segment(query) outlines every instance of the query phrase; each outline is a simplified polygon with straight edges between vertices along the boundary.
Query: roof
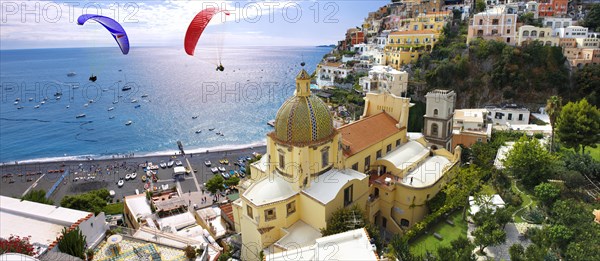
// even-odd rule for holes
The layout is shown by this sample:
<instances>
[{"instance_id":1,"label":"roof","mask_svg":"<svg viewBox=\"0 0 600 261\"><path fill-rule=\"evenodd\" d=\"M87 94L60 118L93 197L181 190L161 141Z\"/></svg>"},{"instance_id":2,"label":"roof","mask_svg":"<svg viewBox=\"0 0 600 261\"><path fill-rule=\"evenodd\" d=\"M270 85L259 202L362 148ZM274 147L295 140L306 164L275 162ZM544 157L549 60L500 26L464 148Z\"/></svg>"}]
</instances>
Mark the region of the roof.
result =
<instances>
[{"instance_id":1,"label":"roof","mask_svg":"<svg viewBox=\"0 0 600 261\"><path fill-rule=\"evenodd\" d=\"M364 228L359 228L361 229L352 230L316 239L316 243L313 245L300 248L295 248L289 251L287 251L266 255L266 260L289 260L291 256L301 257L302 260L322 260L324 256L330 258L333 260L362 260L366 261L373 260L378 260L374 246L370 243L370 239ZM331 246L335 246L335 251L332 251Z\"/></svg>"},{"instance_id":2,"label":"roof","mask_svg":"<svg viewBox=\"0 0 600 261\"><path fill-rule=\"evenodd\" d=\"M474 122L483 123L484 120L487 115L487 110L485 109L458 109L454 111L454 120L461 120L465 122Z\"/></svg>"},{"instance_id":3,"label":"roof","mask_svg":"<svg viewBox=\"0 0 600 261\"><path fill-rule=\"evenodd\" d=\"M292 187L289 181L288 181L283 178L278 174L274 174L260 181L253 184L244 192L242 196L257 206L271 203L283 200L288 198L297 194Z\"/></svg>"},{"instance_id":4,"label":"roof","mask_svg":"<svg viewBox=\"0 0 600 261\"><path fill-rule=\"evenodd\" d=\"M18 253L3 253L5 254L0 254L0 260L5 261L39 261L39 259L26 255ZM63 254L59 252L54 252L54 253L58 253ZM57 259L55 260L59 260L61 259Z\"/></svg>"},{"instance_id":5,"label":"roof","mask_svg":"<svg viewBox=\"0 0 600 261\"><path fill-rule=\"evenodd\" d=\"M78 225L82 222L94 216L93 213L34 202L28 201L23 201L10 197L0 196L0 237L7 238L11 235L26 236L31 236L30 242L39 247L38 253L42 253L55 245L55 241L65 227L69 228L74 225Z\"/></svg>"},{"instance_id":6,"label":"roof","mask_svg":"<svg viewBox=\"0 0 600 261\"><path fill-rule=\"evenodd\" d=\"M227 226L225 222L222 218L221 213L222 210L218 207L214 206L215 207L209 207L196 211L199 217L208 225L214 228L214 233L217 238L221 237L225 235L227 231Z\"/></svg>"},{"instance_id":7,"label":"roof","mask_svg":"<svg viewBox=\"0 0 600 261\"><path fill-rule=\"evenodd\" d=\"M234 219L232 203L227 203L219 206L219 207L223 212L229 219L229 220L233 222L235 221Z\"/></svg>"},{"instance_id":8,"label":"roof","mask_svg":"<svg viewBox=\"0 0 600 261\"><path fill-rule=\"evenodd\" d=\"M344 148L344 154L347 156L351 156L403 130L396 127L398 123L393 117L384 112L379 113L343 126L338 129L342 136L342 142L345 147L349 145L349 149Z\"/></svg>"},{"instance_id":9,"label":"roof","mask_svg":"<svg viewBox=\"0 0 600 261\"><path fill-rule=\"evenodd\" d=\"M477 202L473 196L469 196L469 200L470 208L469 210L470 214L474 215L478 212L479 212L482 207L486 208L490 208L495 210L497 208L503 208L505 207L505 203L501 197L500 195L496 194L489 196L482 196L481 198L482 202Z\"/></svg>"},{"instance_id":10,"label":"roof","mask_svg":"<svg viewBox=\"0 0 600 261\"><path fill-rule=\"evenodd\" d=\"M323 204L326 204L333 200L339 192L346 184L352 180L361 180L368 177L366 175L357 171L350 169L339 170L337 169L331 169L324 173L317 178L313 179L310 186L302 191L305 194L318 201Z\"/></svg>"},{"instance_id":11,"label":"roof","mask_svg":"<svg viewBox=\"0 0 600 261\"><path fill-rule=\"evenodd\" d=\"M184 213L173 215L166 217L162 218L158 218L156 221L159 223L161 230L165 231L165 227L170 227L172 233L176 233L177 231L178 230L186 227L192 225L196 224L196 220L193 214L189 212L184 212Z\"/></svg>"},{"instance_id":12,"label":"roof","mask_svg":"<svg viewBox=\"0 0 600 261\"><path fill-rule=\"evenodd\" d=\"M301 220L298 220L292 225L286 229L282 229L286 232L285 236L281 237L275 244L285 249L289 248L291 245L293 249L298 247L302 247L312 245L316 242L316 239L320 238L321 234L319 230L307 224Z\"/></svg>"},{"instance_id":13,"label":"roof","mask_svg":"<svg viewBox=\"0 0 600 261\"><path fill-rule=\"evenodd\" d=\"M330 137L334 132L333 121L328 108L322 100L315 95L303 96L296 94L283 103L279 109L276 116L274 125L275 129L272 136L281 142L293 144L310 144L315 142L319 142Z\"/></svg>"},{"instance_id":14,"label":"roof","mask_svg":"<svg viewBox=\"0 0 600 261\"><path fill-rule=\"evenodd\" d=\"M395 35L403 35L422 34L440 34L434 30L426 29L423 30L414 30L398 31L392 32L391 31L390 36Z\"/></svg>"},{"instance_id":15,"label":"roof","mask_svg":"<svg viewBox=\"0 0 600 261\"><path fill-rule=\"evenodd\" d=\"M138 195L134 195L125 197L124 200L127 206L131 213L134 217L140 217L144 218L148 216L152 215L152 212L149 204L146 198L145 194L140 194Z\"/></svg>"},{"instance_id":16,"label":"roof","mask_svg":"<svg viewBox=\"0 0 600 261\"><path fill-rule=\"evenodd\" d=\"M342 63L338 62L326 62L320 65L323 65L321 66L334 67L338 67L342 65Z\"/></svg>"},{"instance_id":17,"label":"roof","mask_svg":"<svg viewBox=\"0 0 600 261\"><path fill-rule=\"evenodd\" d=\"M452 164L446 157L440 156L434 156L428 158L405 176L402 180L402 184L408 186L419 188L427 187L432 185L436 183L443 175L446 167Z\"/></svg>"},{"instance_id":18,"label":"roof","mask_svg":"<svg viewBox=\"0 0 600 261\"><path fill-rule=\"evenodd\" d=\"M411 140L397 148L378 160L379 161L386 161L392 164L397 168L401 170L409 167L430 153L429 149L427 148L417 141Z\"/></svg>"}]
</instances>

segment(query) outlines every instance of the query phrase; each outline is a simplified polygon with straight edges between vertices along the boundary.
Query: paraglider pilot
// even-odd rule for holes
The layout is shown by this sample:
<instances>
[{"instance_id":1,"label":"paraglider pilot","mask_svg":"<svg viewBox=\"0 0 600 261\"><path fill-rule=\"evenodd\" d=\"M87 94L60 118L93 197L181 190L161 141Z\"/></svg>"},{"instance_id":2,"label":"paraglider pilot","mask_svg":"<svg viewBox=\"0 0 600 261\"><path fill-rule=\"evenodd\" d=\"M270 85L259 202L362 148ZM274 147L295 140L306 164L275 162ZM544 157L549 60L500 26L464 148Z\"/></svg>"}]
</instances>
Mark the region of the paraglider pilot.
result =
<instances>
[{"instance_id":1,"label":"paraglider pilot","mask_svg":"<svg viewBox=\"0 0 600 261\"><path fill-rule=\"evenodd\" d=\"M224 71L224 66L221 64L220 64L216 67L216 71Z\"/></svg>"}]
</instances>

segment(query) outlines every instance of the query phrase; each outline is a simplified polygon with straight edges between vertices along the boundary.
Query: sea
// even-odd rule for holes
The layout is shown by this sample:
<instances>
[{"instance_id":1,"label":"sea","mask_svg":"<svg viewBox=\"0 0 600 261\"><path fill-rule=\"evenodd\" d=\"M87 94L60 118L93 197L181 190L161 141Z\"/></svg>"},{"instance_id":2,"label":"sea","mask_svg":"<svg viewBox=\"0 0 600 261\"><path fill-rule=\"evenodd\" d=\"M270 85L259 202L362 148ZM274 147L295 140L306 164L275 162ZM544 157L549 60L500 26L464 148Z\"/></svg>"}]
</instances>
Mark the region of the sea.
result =
<instances>
[{"instance_id":1,"label":"sea","mask_svg":"<svg viewBox=\"0 0 600 261\"><path fill-rule=\"evenodd\" d=\"M275 118L277 110L286 99L293 95L295 78L305 62L304 68L311 74L323 56L331 51L331 47L241 47L197 48L195 56L187 56L182 48L156 47L144 47L132 48L128 55L122 55L116 47L10 50L0 50L0 163L37 162L130 156L171 155L178 151L177 141L181 141L187 153L231 149L264 145L266 134L273 129L266 122ZM222 72L215 69L220 62L226 68ZM88 80L93 74L98 79L94 82Z\"/></svg>"}]
</instances>

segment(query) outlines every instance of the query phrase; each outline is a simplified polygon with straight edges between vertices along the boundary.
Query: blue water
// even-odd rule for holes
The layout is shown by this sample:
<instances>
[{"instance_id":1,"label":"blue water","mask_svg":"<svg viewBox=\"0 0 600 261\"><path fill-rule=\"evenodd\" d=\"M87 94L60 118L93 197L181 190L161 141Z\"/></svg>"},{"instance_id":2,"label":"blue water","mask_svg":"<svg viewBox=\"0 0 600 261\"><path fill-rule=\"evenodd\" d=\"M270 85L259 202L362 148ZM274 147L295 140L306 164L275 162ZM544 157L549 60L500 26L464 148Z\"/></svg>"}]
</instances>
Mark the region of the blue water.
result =
<instances>
[{"instance_id":1,"label":"blue water","mask_svg":"<svg viewBox=\"0 0 600 261\"><path fill-rule=\"evenodd\" d=\"M224 47L222 61L225 72L215 72L218 51L210 48L197 50L200 57L188 57L181 48L135 48L126 56L120 54L118 48L43 49L0 51L0 93L0 162L65 158L77 158L82 156L103 157L110 155L135 153L135 155L170 153L177 150L176 141L181 140L187 150L202 151L206 149L224 148L264 142L265 134L272 129L265 123L273 118L282 102L293 94L295 76L300 70L300 61L304 59L307 71L312 72L319 61L330 48L304 47ZM92 73L99 78L92 84L88 78ZM120 90L124 84L134 87L129 91ZM54 98L57 92L63 93L58 101ZM68 72L75 72L77 76L67 77ZM217 136L214 132L222 132L225 136ZM80 114L86 114L84 118L75 118ZM21 99L18 105L14 104L16 98ZM199 135L195 130L203 130ZM126 127L128 121L134 122ZM40 103L47 97L45 104Z\"/></svg>"}]
</instances>

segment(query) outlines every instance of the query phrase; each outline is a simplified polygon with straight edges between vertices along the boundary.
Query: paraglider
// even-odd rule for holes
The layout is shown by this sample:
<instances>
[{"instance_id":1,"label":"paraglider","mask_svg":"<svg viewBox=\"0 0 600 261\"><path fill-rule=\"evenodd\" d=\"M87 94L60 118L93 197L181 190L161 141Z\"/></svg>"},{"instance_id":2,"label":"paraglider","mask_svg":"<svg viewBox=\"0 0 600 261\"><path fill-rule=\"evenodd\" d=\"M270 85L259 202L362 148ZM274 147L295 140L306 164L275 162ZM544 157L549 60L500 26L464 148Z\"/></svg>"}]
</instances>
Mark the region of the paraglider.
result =
<instances>
[{"instance_id":1,"label":"paraglider","mask_svg":"<svg viewBox=\"0 0 600 261\"><path fill-rule=\"evenodd\" d=\"M89 78L89 81L94 82L97 80L97 76L96 76L92 74Z\"/></svg>"},{"instance_id":2,"label":"paraglider","mask_svg":"<svg viewBox=\"0 0 600 261\"><path fill-rule=\"evenodd\" d=\"M87 21L91 19L101 24L110 32L117 43L121 50L124 55L128 54L129 50L129 44L128 37L123 27L119 23L112 19L108 17L99 15L91 14L84 14L78 17L77 24L82 25Z\"/></svg>"},{"instance_id":3,"label":"paraglider","mask_svg":"<svg viewBox=\"0 0 600 261\"><path fill-rule=\"evenodd\" d=\"M187 54L191 56L194 56L195 49L198 41L204 30L215 14L222 12L226 15L230 15L229 11L218 8L208 8L199 12L194 18L191 22L187 30L184 40L184 48ZM219 60L219 64L216 68L217 71L224 71L224 67Z\"/></svg>"}]
</instances>

